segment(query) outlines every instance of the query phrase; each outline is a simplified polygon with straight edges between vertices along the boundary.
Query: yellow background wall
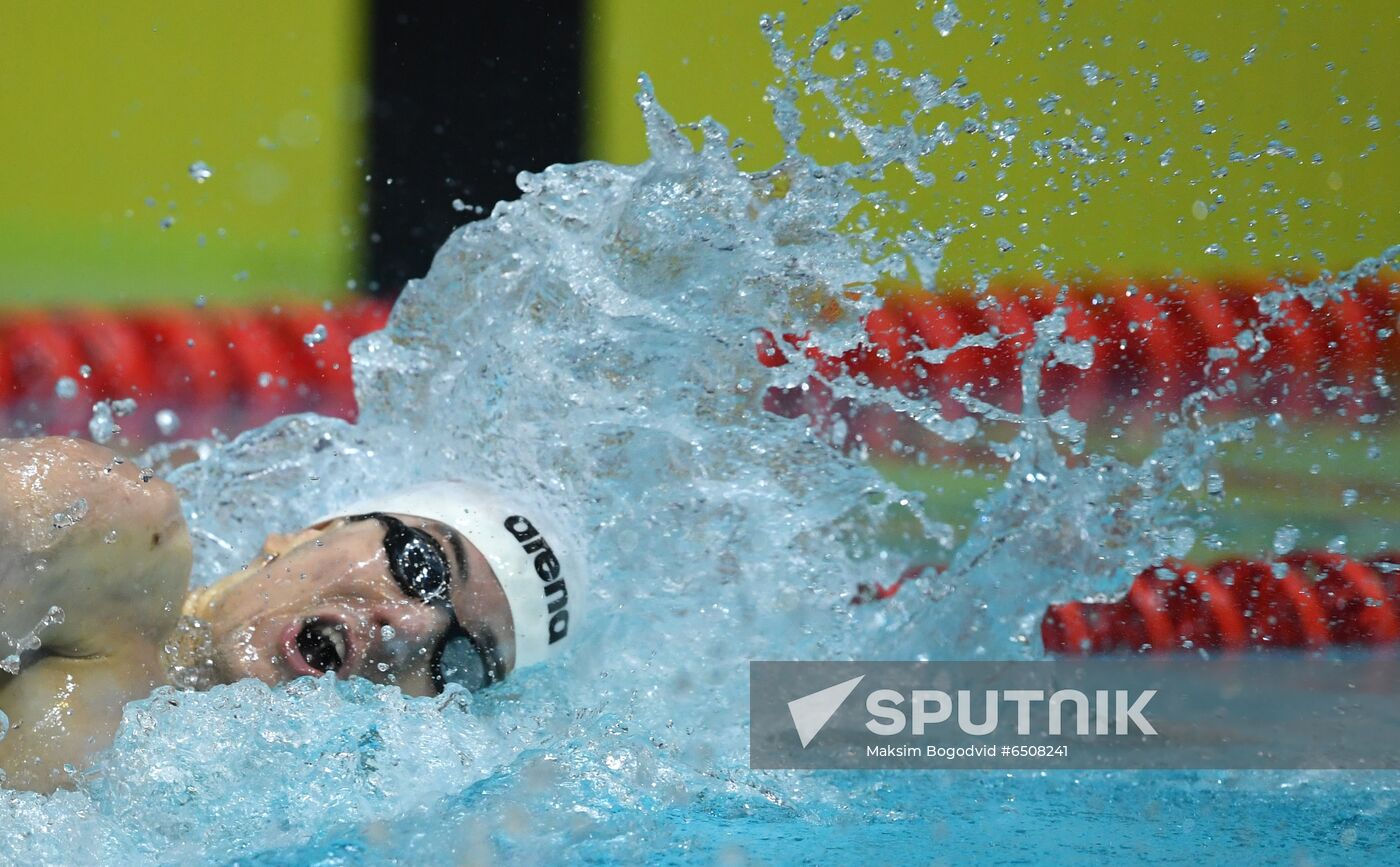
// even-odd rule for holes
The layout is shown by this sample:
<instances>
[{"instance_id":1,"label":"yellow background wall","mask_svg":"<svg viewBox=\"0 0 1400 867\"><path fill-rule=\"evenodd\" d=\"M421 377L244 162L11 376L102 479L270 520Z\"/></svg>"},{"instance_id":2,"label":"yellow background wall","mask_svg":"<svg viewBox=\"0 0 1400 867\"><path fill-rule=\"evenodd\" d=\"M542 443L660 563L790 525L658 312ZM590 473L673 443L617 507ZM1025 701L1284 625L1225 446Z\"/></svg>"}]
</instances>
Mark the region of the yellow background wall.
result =
<instances>
[{"instance_id":1,"label":"yellow background wall","mask_svg":"<svg viewBox=\"0 0 1400 867\"><path fill-rule=\"evenodd\" d=\"M884 37L905 71L929 69L946 83L960 75L987 100L992 118L1019 117L1023 128L1010 146L968 136L928 159L937 183L917 193L913 218L958 228L941 281L954 284L980 274L1016 279L1052 268L1060 275L1265 274L1344 267L1400 239L1400 76L1393 62L1400 21L1390 0L1267 3L1027 2L960 2L961 22L943 37L932 24L944 1L876 0L834 37L848 45L844 60L820 53L819 69L842 73ZM365 0L122 2L0 0L0 308L32 305L188 303L203 294L216 303L335 297L358 275L363 254L367 40ZM620 161L640 161L646 152L634 98L637 72L651 73L662 102L682 120L712 115L751 143L745 165L757 169L773 163L779 153L763 92L776 76L757 23L761 12L787 7L789 39L811 33L839 4L738 0L709 4L678 0L591 0L587 66L588 156ZM1036 157L1031 142L1072 136L1102 157L1095 165ZM805 147L827 159L854 155L850 143L816 140ZM209 164L214 176L198 185L187 170L197 160ZM957 122L964 115L944 108L927 120ZM891 118L907 104L894 99L882 111ZM1059 99L1048 114L1039 105L1051 94ZM1093 127L1103 127L1104 145L1091 142ZM1275 143L1285 151L1252 159ZM891 186L909 187L897 170Z\"/></svg>"},{"instance_id":2,"label":"yellow background wall","mask_svg":"<svg viewBox=\"0 0 1400 867\"><path fill-rule=\"evenodd\" d=\"M361 228L363 119L367 105L363 3L358 0L194 2L49 0L0 0L0 307L73 304L192 303L201 293L214 302L336 296L357 273ZM198 160L209 164L214 175L200 185L188 170Z\"/></svg>"},{"instance_id":3,"label":"yellow background wall","mask_svg":"<svg viewBox=\"0 0 1400 867\"><path fill-rule=\"evenodd\" d=\"M958 1L962 20L944 37L932 25L945 3L874 0L833 38L849 46L840 63L822 51L818 70L849 73L856 56L871 61L874 40L889 39L895 65L910 73L929 69L946 83L960 75L989 102L992 118L1021 117L1021 132L1008 149L970 136L927 160L938 180L915 198L916 215L929 226L959 226L941 282L967 281L973 274L1036 275L1049 265L1062 275L1265 274L1343 268L1400 240L1400 74L1395 61L1400 25L1393 0L1249 2ZM592 37L590 155L615 161L638 161L646 154L634 96L638 71L650 73L662 104L682 121L711 115L752 144L746 166L760 169L780 155L763 92L775 76L758 24L761 13L786 8L789 44L795 46L841 4L735 0L731 2L596 0ZM1108 156L1096 165L1036 158L1030 143L1068 136ZM818 140L803 148L828 158L854 155L850 146ZM1273 140L1295 153L1231 162L1232 151L1250 155L1267 150ZM930 119L957 123L963 115L945 108ZM1105 128L1106 150L1090 142L1096 125ZM1016 159L999 181L997 164L1009 152ZM1040 101L1055 93L1060 98L1050 113L1041 112ZM1086 63L1112 76L1093 83ZM909 103L894 102L886 118ZM1003 254L998 238L1015 245Z\"/></svg>"}]
</instances>

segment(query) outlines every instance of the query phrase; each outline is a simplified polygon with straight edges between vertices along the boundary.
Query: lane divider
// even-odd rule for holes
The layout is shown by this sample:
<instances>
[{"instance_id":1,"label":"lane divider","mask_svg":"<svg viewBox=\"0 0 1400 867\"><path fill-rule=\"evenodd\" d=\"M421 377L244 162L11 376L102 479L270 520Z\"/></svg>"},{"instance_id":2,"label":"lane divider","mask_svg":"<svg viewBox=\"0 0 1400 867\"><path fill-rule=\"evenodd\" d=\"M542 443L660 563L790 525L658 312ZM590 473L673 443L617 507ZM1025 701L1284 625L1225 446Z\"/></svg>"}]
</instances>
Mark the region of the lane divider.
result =
<instances>
[{"instance_id":1,"label":"lane divider","mask_svg":"<svg viewBox=\"0 0 1400 867\"><path fill-rule=\"evenodd\" d=\"M1286 302L1281 320L1261 330L1257 295L1278 286L1266 282L1174 285L1142 281L1091 287L1067 295L1067 337L1093 343L1096 359L1088 370L1053 363L1042 371L1041 409L1047 413L1066 407L1078 418L1134 415L1142 421L1157 411L1174 412L1186 396L1209 384L1225 393L1213 406L1225 411L1277 412L1290 417L1357 416L1391 406L1389 377L1400 374L1400 293L1391 281L1378 277L1363 281L1343 299L1315 308L1299 298ZM898 293L867 317L868 344L837 356L828 356L801 335L761 332L758 360L769 368L787 364L791 353L803 353L818 371L802 388L767 393L766 408L788 418L805 417L818 434L840 431L842 448L861 443L881 451L893 440L918 433L893 410L835 399L826 380L856 376L916 399L940 401L943 417L954 421L968 412L950 393L956 386L980 400L1016 413L1022 410L1020 363L1032 340L1032 322L1056 308L1051 290L1020 289L991 292L996 304L969 294ZM994 347L964 347L937 364L919 356L925 350L948 350L964 337L993 329L1004 338Z\"/></svg>"},{"instance_id":2,"label":"lane divider","mask_svg":"<svg viewBox=\"0 0 1400 867\"><path fill-rule=\"evenodd\" d=\"M1040 624L1045 651L1065 655L1264 649L1316 649L1329 646L1381 646L1400 642L1400 554L1383 554L1364 560L1324 552L1301 551L1270 562L1224 560L1206 568L1175 561L1140 572L1123 598L1108 602L1068 602L1049 606Z\"/></svg>"},{"instance_id":3,"label":"lane divider","mask_svg":"<svg viewBox=\"0 0 1400 867\"><path fill-rule=\"evenodd\" d=\"M348 341L384 325L389 302L360 301L329 311L306 305L267 310L157 310L132 313L23 313L0 320L0 430L12 433L17 419L53 432L82 431L95 400L135 396L142 409L128 421L129 432L150 435L154 410L168 405L183 413L182 436L202 436L215 426L229 432L264 422L280 413L310 410L348 418L355 412L348 362ZM1217 386L1231 378L1236 388L1219 403L1226 409L1279 412L1292 416L1357 415L1389 406L1389 383L1375 376L1400 374L1400 292L1379 276L1362 282L1346 299L1314 309L1300 299L1288 303L1283 321L1262 331L1267 349L1251 336L1260 317L1256 296L1271 283L1167 284L1146 281L1090 286L1067 295L1067 334L1095 345L1096 363L1086 371L1057 363L1043 371L1042 408L1049 413L1067 405L1078 418L1174 410L1185 395L1207 384L1204 371L1212 353ZM881 451L903 432L919 434L890 409L836 400L822 377L857 376L917 399L938 400L950 421L967 413L949 394L955 387L1012 412L1021 409L1019 365L1035 320L1054 308L1049 288L1025 287L977 295L897 292L864 322L869 342L840 356L827 356L799 336L766 334L757 351L767 366L786 364L790 352L814 358L819 374L804 388L766 394L766 408L787 417L806 416L816 431L843 431L843 447L860 442ZM947 350L965 336L992 329L1003 337L995 347L964 347L936 365L917 355L924 349ZM54 394L60 377L75 379L78 394L69 400ZM302 339L320 324L326 328L325 341L309 346Z\"/></svg>"},{"instance_id":4,"label":"lane divider","mask_svg":"<svg viewBox=\"0 0 1400 867\"><path fill-rule=\"evenodd\" d=\"M119 423L134 439L151 439L157 436L156 414L164 408L176 412L180 420L179 437L207 436L215 427L231 434L266 422L279 415L306 410L353 420L356 413L348 347L354 338L384 327L391 305L383 301L357 301L328 310L316 305L294 305L254 311L241 309L29 312L0 318L0 435L85 432L94 401L134 397L139 409ZM72 379L73 395L62 394L59 382Z\"/></svg>"},{"instance_id":5,"label":"lane divider","mask_svg":"<svg viewBox=\"0 0 1400 867\"><path fill-rule=\"evenodd\" d=\"M1300 551L1269 561L1226 559L1206 567L1175 560L1141 571L1121 598L1105 602L1074 601L1049 605L1040 623L1042 645L1047 654L1080 655L1288 649L1319 649L1332 646L1383 646L1400 642L1400 553L1379 554L1365 560L1321 551ZM891 584L860 584L849 602L854 605L882 602L896 595L906 585L942 571L941 567L922 564L909 567Z\"/></svg>"}]
</instances>

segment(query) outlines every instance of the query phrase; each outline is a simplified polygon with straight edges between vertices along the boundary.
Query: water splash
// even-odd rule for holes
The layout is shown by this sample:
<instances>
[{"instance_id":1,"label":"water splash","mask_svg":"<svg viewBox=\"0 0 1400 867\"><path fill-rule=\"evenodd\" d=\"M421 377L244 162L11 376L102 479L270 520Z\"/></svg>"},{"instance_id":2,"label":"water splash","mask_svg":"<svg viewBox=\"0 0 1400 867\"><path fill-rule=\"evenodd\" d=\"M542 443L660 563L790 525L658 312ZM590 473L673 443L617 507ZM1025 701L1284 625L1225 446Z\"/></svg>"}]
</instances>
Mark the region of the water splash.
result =
<instances>
[{"instance_id":1,"label":"water splash","mask_svg":"<svg viewBox=\"0 0 1400 867\"><path fill-rule=\"evenodd\" d=\"M202 583L243 566L269 531L290 530L384 487L455 476L528 491L559 505L561 521L588 544L594 591L582 604L582 644L559 668L535 671L472 699L413 700L362 682L305 681L277 690L246 682L197 694L164 691L129 706L117 744L72 791L49 798L3 792L0 803L15 860L52 860L74 836L93 841L95 859L111 862L242 857L350 857L376 852L545 858L564 850L636 857L639 840L676 843L676 826L768 822L793 834L822 825L898 824L937 813L957 792L906 778L759 773L748 769L745 664L749 659L1026 656L1029 621L1049 599L1106 590L1149 563L1189 549L1200 519L1176 499L1202 488L1218 446L1252 436L1251 420L1209 421L1210 392L1192 396L1144 462L1084 454L1084 421L1040 408L1040 381L1048 365L1091 366L1093 348L1067 338L1063 309L1038 321L1024 344L1019 408L995 406L957 391L962 416L853 378L826 383L838 398L891 403L947 442L983 441L1007 466L1005 482L982 502L978 521L961 540L857 451L843 455L801 424L764 411L767 389L801 389L819 370L805 355L771 370L756 360L761 331L798 334L831 355L856 347L889 282L935 284L949 232L916 223L891 236L861 216L890 194L864 191L892 167L907 169L917 188L934 181L923 158L966 139L1010 143L1020 133L1015 117L997 118L966 82L885 72L915 104L900 125L880 124L857 97L870 70L831 78L813 65L853 8L843 10L800 51L787 44L781 16L762 21L781 79L768 93L786 155L767 172L741 171L719 123L676 124L642 78L639 96L651 157L636 167L592 162L520 175L522 198L453 233L425 277L408 285L386 328L354 345L358 423L300 415L198 450L202 459L168 474L184 493ZM939 583L872 613L847 604L858 581L887 579L914 556L950 563ZM805 153L803 99L821 100L861 155L827 166ZM1371 265L1338 279L1284 291L1307 301L1332 297ZM1098 160L1095 149L1068 139L1037 144L1064 159ZM1006 797L1005 783L978 780L971 797ZM882 534L896 517L916 528L899 544ZM923 123L936 108L959 112L962 123ZM969 335L966 345L997 346L1008 334ZM940 33L958 25L956 5L942 5Z\"/></svg>"}]
</instances>

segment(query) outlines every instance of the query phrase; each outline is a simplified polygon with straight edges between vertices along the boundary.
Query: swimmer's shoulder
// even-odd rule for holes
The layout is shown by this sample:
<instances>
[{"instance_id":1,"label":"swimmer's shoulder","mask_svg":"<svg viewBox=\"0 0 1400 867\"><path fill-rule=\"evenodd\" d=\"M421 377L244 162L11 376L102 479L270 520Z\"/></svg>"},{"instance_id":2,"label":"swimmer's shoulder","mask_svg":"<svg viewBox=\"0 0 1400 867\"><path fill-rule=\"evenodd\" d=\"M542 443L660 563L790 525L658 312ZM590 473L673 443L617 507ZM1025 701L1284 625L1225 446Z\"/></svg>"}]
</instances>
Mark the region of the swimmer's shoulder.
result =
<instances>
[{"instance_id":1,"label":"swimmer's shoulder","mask_svg":"<svg viewBox=\"0 0 1400 867\"><path fill-rule=\"evenodd\" d=\"M94 754L110 746L126 703L146 696L164 679L153 647L143 644L110 655L83 659L44 655L27 665L22 675L0 686L0 706L8 719L8 731L0 741L0 766L6 787L48 792L74 784L74 772L84 767Z\"/></svg>"},{"instance_id":2,"label":"swimmer's shoulder","mask_svg":"<svg viewBox=\"0 0 1400 867\"><path fill-rule=\"evenodd\" d=\"M160 641L172 630L188 587L193 549L174 488L103 446L79 440L52 437L39 439L0 440L0 630L15 642L46 619L53 621L38 634L47 653L80 658L100 656L130 647L133 640Z\"/></svg>"}]
</instances>

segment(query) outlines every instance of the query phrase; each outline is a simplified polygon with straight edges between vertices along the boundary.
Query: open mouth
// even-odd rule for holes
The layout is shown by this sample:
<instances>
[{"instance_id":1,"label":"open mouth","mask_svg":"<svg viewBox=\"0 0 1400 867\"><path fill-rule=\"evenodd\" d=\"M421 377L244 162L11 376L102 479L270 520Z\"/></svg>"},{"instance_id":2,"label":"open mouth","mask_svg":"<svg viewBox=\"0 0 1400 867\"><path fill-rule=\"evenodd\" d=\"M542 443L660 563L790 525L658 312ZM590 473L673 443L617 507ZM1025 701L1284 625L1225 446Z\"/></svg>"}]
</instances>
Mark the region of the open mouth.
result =
<instances>
[{"instance_id":1,"label":"open mouth","mask_svg":"<svg viewBox=\"0 0 1400 867\"><path fill-rule=\"evenodd\" d=\"M318 675L347 668L351 658L352 647L349 632L344 623L333 619L318 617L292 624L286 631L283 641L285 657L292 668L299 674Z\"/></svg>"}]
</instances>

